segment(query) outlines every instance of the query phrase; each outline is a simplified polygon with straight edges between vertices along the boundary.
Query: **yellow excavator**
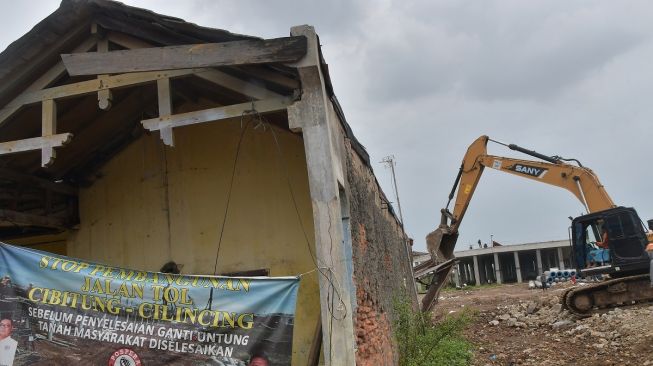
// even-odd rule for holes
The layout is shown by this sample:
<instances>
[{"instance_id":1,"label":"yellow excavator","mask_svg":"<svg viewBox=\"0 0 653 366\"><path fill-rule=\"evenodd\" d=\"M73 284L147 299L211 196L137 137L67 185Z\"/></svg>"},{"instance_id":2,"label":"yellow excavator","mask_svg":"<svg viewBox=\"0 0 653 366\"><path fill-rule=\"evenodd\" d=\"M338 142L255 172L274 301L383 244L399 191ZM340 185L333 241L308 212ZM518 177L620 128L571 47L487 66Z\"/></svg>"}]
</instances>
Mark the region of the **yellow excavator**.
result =
<instances>
[{"instance_id":1,"label":"yellow excavator","mask_svg":"<svg viewBox=\"0 0 653 366\"><path fill-rule=\"evenodd\" d=\"M453 252L458 236L458 230L485 167L566 189L571 192L585 207L587 214L573 219L571 226L571 238L572 260L580 277L593 277L599 275L609 275L609 280L567 290L562 297L563 306L578 315L587 315L593 309L641 301L653 300L653 292L648 274L650 261L645 247L653 242L653 220L648 220L648 233L634 208L616 206L594 172L575 159L566 159L559 156L549 156L511 144L505 144L491 139L487 136L481 136L470 145L464 158L445 208L441 210L441 222L438 228L427 236L427 247L432 260L415 269L416 276L434 272L433 281L422 303L422 309L430 309L437 300L438 293L455 262ZM491 155L487 155L487 145L491 141L541 160L525 160ZM448 209L455 195L453 213ZM603 240L607 232L608 241Z\"/></svg>"}]
</instances>

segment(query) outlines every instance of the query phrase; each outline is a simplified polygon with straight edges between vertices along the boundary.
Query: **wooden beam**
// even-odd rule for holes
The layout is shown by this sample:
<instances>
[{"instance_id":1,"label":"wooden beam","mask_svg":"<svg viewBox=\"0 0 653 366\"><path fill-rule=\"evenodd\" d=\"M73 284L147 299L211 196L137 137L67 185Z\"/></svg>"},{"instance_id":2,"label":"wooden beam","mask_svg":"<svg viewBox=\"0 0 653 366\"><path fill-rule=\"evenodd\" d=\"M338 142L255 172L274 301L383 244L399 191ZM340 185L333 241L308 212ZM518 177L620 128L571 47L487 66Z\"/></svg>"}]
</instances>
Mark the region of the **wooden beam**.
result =
<instances>
[{"instance_id":1,"label":"wooden beam","mask_svg":"<svg viewBox=\"0 0 653 366\"><path fill-rule=\"evenodd\" d=\"M150 43L143 41L139 39L120 32L110 31L107 35L107 37L111 42L128 49L152 48L156 47Z\"/></svg>"},{"instance_id":2,"label":"wooden beam","mask_svg":"<svg viewBox=\"0 0 653 366\"><path fill-rule=\"evenodd\" d=\"M0 155L15 153L51 147L57 147L62 146L69 142L72 138L72 133L63 133L61 134L32 138L1 143L0 144Z\"/></svg>"},{"instance_id":3,"label":"wooden beam","mask_svg":"<svg viewBox=\"0 0 653 366\"><path fill-rule=\"evenodd\" d=\"M105 110L110 110L112 103L112 95L111 90L107 89L98 91L98 105L100 109ZM109 43L108 39L104 38L97 41L97 53L105 53L109 52ZM103 79L110 75L102 74L103 75L98 75L98 79ZM97 28L97 24L93 24L96 28Z\"/></svg>"},{"instance_id":4,"label":"wooden beam","mask_svg":"<svg viewBox=\"0 0 653 366\"><path fill-rule=\"evenodd\" d=\"M77 26L70 31L56 38L56 42L48 46L48 49L35 55L32 55L22 63L21 67L11 74L4 77L0 86L0 95L19 91L26 82L32 78L35 70L44 70L51 64L56 61L55 55L65 50L71 46L73 42L84 39L83 37L88 34L88 22ZM53 50L57 53L53 54L48 52Z\"/></svg>"},{"instance_id":5,"label":"wooden beam","mask_svg":"<svg viewBox=\"0 0 653 366\"><path fill-rule=\"evenodd\" d=\"M0 125L2 125L4 121L20 110L25 104L20 102L20 99L24 97L27 94L41 90L47 87L65 75L66 71L65 67L62 61L59 62L27 87L22 94L21 94L9 103L0 112ZM86 52L96 46L96 40L92 38L88 38L73 50L72 53L82 52Z\"/></svg>"},{"instance_id":6,"label":"wooden beam","mask_svg":"<svg viewBox=\"0 0 653 366\"><path fill-rule=\"evenodd\" d=\"M45 73L40 76L40 77L24 90L30 92L43 89L49 86L56 81L65 75L67 72L64 65L62 61L59 61L58 63ZM72 53L87 52L96 46L96 38L89 38L84 41L72 51Z\"/></svg>"},{"instance_id":7,"label":"wooden beam","mask_svg":"<svg viewBox=\"0 0 653 366\"><path fill-rule=\"evenodd\" d=\"M66 229L65 220L57 217L47 216L43 216L26 213L3 209L0 209L0 221L4 221L21 226L33 226L58 229Z\"/></svg>"},{"instance_id":8,"label":"wooden beam","mask_svg":"<svg viewBox=\"0 0 653 366\"><path fill-rule=\"evenodd\" d=\"M79 192L77 188L62 182L58 183L42 178L27 174L18 172L7 168L0 167L0 177L4 180L6 180L24 185L37 187L54 192L70 196L77 196Z\"/></svg>"},{"instance_id":9,"label":"wooden beam","mask_svg":"<svg viewBox=\"0 0 653 366\"><path fill-rule=\"evenodd\" d=\"M281 98L283 96L267 89L264 86L255 84L249 81L246 81L219 70L211 69L205 69L207 70L194 75L205 80L253 99ZM107 37L110 41L123 47L131 49L154 48L155 46L139 39L119 32L109 32ZM284 86L289 84L294 87L299 87L299 82L280 76L272 82L283 83ZM272 72L268 72L267 77L271 77L270 74L276 74Z\"/></svg>"},{"instance_id":10,"label":"wooden beam","mask_svg":"<svg viewBox=\"0 0 653 366\"><path fill-rule=\"evenodd\" d=\"M285 75L281 72L273 70L268 69L263 66L243 66L239 68L241 71L272 83L291 89L299 89L301 86L298 80L292 78Z\"/></svg>"},{"instance_id":11,"label":"wooden beam","mask_svg":"<svg viewBox=\"0 0 653 366\"><path fill-rule=\"evenodd\" d=\"M159 119L169 117L172 115L172 103L170 87L170 80L166 78L157 80L158 101L159 113ZM174 138L171 126L160 128L160 135L165 145L170 146L174 146Z\"/></svg>"},{"instance_id":12,"label":"wooden beam","mask_svg":"<svg viewBox=\"0 0 653 366\"><path fill-rule=\"evenodd\" d=\"M0 126L24 105L40 102L47 99L57 99L94 93L101 90L138 85L155 81L161 78L173 78L192 74L198 72L207 71L204 69L184 69L178 70L124 74L106 77L106 78L90 80L46 89L23 93L0 111Z\"/></svg>"},{"instance_id":13,"label":"wooden beam","mask_svg":"<svg viewBox=\"0 0 653 366\"><path fill-rule=\"evenodd\" d=\"M57 127L57 107L55 101L51 99L42 101L42 136L47 137L55 135ZM56 155L53 145L41 147L41 166L46 167L51 165L56 156Z\"/></svg>"},{"instance_id":14,"label":"wooden beam","mask_svg":"<svg viewBox=\"0 0 653 366\"><path fill-rule=\"evenodd\" d=\"M306 54L307 42L305 37L300 36L263 40L253 40L173 46L128 50L115 51L100 55L95 53L75 54L63 54L62 59L70 75L90 75L165 70L184 68L227 66L254 64L296 62Z\"/></svg>"},{"instance_id":15,"label":"wooden beam","mask_svg":"<svg viewBox=\"0 0 653 366\"><path fill-rule=\"evenodd\" d=\"M274 92L267 89L263 86L254 84L221 71L211 69L200 73L197 73L196 76L213 83L231 90L248 97L256 99L279 98L285 97L282 95Z\"/></svg>"},{"instance_id":16,"label":"wooden beam","mask_svg":"<svg viewBox=\"0 0 653 366\"><path fill-rule=\"evenodd\" d=\"M55 179L61 179L65 177L76 176L82 167L89 165L91 161L103 161L104 147L117 139L124 131L136 128L142 129L139 123L143 116L144 106L150 106L157 102L154 93L142 93L139 89L128 90L126 95L116 102L109 113L102 113L91 123L86 125L80 130L76 131L75 142L60 152L61 158L56 161L52 171ZM69 117L64 115L60 117L63 120ZM99 146L96 141L104 141ZM75 114L72 112L73 119Z\"/></svg>"},{"instance_id":17,"label":"wooden beam","mask_svg":"<svg viewBox=\"0 0 653 366\"><path fill-rule=\"evenodd\" d=\"M230 118L239 117L249 112L255 111L259 113L264 113L285 110L293 101L289 98L271 99L259 101L249 102L226 106L166 116L141 121L145 129L152 131L208 122L221 120Z\"/></svg>"}]
</instances>

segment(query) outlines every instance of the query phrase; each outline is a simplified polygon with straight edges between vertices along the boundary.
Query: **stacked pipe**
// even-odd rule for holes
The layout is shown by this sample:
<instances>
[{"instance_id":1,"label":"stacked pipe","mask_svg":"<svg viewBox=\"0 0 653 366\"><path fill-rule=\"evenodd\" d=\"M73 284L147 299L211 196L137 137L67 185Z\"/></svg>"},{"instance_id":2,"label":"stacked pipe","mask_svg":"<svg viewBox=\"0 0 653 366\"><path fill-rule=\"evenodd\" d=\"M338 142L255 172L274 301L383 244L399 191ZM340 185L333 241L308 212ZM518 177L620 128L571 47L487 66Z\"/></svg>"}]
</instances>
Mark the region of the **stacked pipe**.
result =
<instances>
[{"instance_id":1,"label":"stacked pipe","mask_svg":"<svg viewBox=\"0 0 653 366\"><path fill-rule=\"evenodd\" d=\"M576 271L572 269L568 270L560 270L556 268L552 268L544 272L547 283L552 284L552 283L570 281L571 277L576 276Z\"/></svg>"}]
</instances>

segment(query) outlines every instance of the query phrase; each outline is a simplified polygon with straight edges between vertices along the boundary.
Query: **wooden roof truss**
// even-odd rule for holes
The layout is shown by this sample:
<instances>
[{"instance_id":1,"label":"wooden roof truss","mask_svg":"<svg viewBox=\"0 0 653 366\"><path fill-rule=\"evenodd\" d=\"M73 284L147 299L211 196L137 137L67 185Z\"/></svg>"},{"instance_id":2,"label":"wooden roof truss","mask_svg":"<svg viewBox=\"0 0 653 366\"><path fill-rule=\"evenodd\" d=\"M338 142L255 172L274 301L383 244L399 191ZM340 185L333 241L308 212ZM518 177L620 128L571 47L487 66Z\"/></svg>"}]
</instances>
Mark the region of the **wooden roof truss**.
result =
<instances>
[{"instance_id":1,"label":"wooden roof truss","mask_svg":"<svg viewBox=\"0 0 653 366\"><path fill-rule=\"evenodd\" d=\"M183 126L233 118L254 111L261 113L283 111L297 99L300 84L297 79L259 66L268 64L285 65L298 61L306 54L307 42L305 37L299 36L267 40L251 40L158 47L143 40L123 33L104 30L93 22L90 36L70 53L61 55L62 59L0 109L0 128L8 122L21 123L15 117L23 110L33 105L41 104L41 132L39 136L0 142L0 156L28 151L41 151L40 167L45 168L51 167L55 161L58 149L63 148L73 140L96 135L85 129L76 136L69 132L62 132L57 129L57 105L69 98L97 94L97 108L108 112L114 105L114 90L155 83L158 117L141 119L144 130L159 131L164 144L174 146L173 129ZM15 194L16 199L7 201L0 195L0 223L7 222L17 226L30 226L61 229L78 223L76 208L76 189L63 192L53 187L64 187L33 175L14 173L0 176L0 192L5 194L14 188L2 184L18 185L29 177L51 183L48 187L39 186L40 192L35 195L42 200L32 208L20 206L27 196L20 192ZM179 114L173 113L171 80L190 76L245 97L248 101ZM280 92L248 79L250 72L257 79L276 85L291 92ZM73 168L71 164L79 164L83 157L76 157L77 161L70 163L66 161L58 164L63 174ZM53 215L54 203L65 202L65 207L57 206L62 215ZM56 83L67 75L72 82L61 85ZM111 50L110 43L124 49ZM241 73L247 77L237 77Z\"/></svg>"}]
</instances>

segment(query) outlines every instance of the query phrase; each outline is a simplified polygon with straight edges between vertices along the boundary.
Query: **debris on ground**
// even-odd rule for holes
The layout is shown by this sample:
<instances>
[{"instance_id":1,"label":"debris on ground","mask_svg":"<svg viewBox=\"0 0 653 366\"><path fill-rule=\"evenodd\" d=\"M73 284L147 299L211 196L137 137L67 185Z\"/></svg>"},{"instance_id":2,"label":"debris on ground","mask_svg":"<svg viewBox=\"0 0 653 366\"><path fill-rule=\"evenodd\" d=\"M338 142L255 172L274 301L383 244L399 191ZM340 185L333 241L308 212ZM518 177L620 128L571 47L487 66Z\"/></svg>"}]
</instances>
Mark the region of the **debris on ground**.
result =
<instances>
[{"instance_id":1,"label":"debris on ground","mask_svg":"<svg viewBox=\"0 0 653 366\"><path fill-rule=\"evenodd\" d=\"M436 318L446 315L450 310L464 306L478 310L476 321L466 330L467 338L476 345L474 365L531 365L548 364L621 365L632 364L642 365L649 360L653 360L653 304L639 304L627 307L607 309L588 317L578 318L564 309L560 303L560 297L564 290L573 286L569 281L546 291L528 291L528 284L518 284L447 293L439 303L434 312Z\"/></svg>"}]
</instances>

